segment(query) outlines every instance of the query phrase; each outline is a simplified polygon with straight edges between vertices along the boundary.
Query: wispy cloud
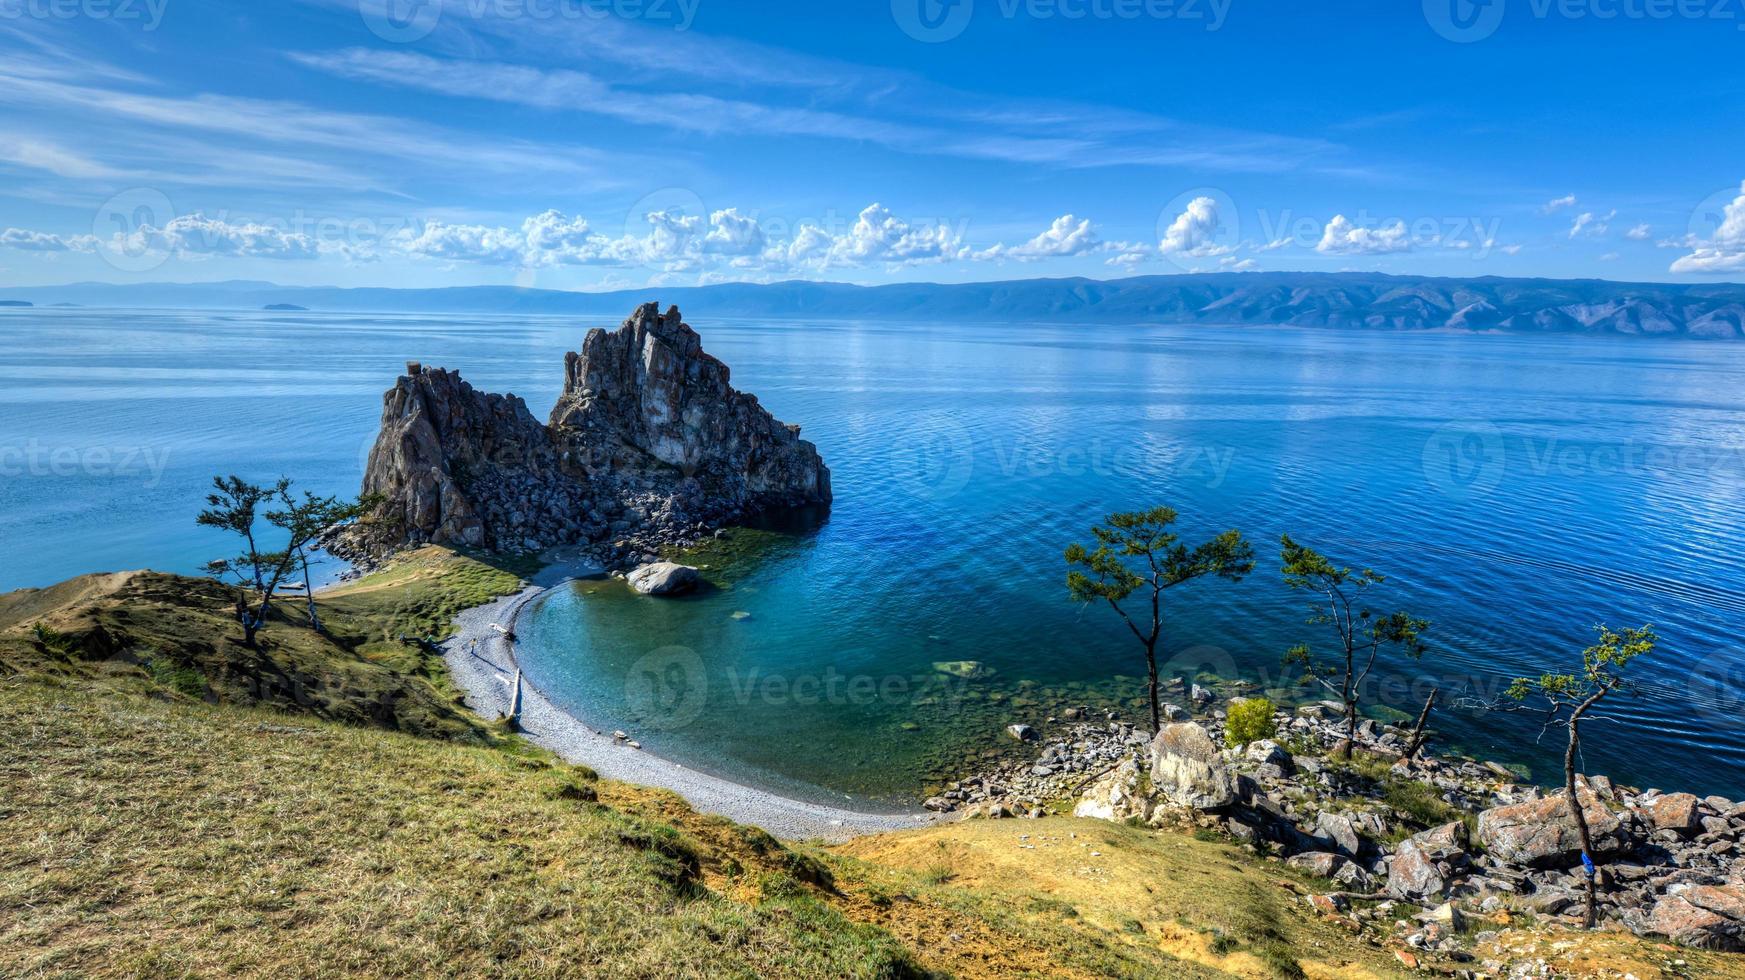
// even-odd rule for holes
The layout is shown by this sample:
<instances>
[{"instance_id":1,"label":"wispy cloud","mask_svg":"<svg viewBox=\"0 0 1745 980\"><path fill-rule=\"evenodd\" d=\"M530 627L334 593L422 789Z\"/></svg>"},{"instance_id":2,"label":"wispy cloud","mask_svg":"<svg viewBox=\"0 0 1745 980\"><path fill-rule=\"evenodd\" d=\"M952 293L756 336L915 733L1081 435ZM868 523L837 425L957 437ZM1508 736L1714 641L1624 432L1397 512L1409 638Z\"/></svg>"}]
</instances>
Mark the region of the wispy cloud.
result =
<instances>
[{"instance_id":1,"label":"wispy cloud","mask_svg":"<svg viewBox=\"0 0 1745 980\"><path fill-rule=\"evenodd\" d=\"M333 52L293 53L296 63L347 79L446 95L518 104L558 113L606 116L639 125L715 135L816 137L876 144L904 153L1071 167L1136 166L1206 166L1245 171L1280 172L1333 149L1324 141L1195 127L1139 113L1072 105L995 103L966 93L938 93L924 100L910 99L905 88L888 90L854 110L785 105L765 99L731 98L696 92L636 88L579 70L464 59L442 59L412 52L356 48Z\"/></svg>"}]
</instances>

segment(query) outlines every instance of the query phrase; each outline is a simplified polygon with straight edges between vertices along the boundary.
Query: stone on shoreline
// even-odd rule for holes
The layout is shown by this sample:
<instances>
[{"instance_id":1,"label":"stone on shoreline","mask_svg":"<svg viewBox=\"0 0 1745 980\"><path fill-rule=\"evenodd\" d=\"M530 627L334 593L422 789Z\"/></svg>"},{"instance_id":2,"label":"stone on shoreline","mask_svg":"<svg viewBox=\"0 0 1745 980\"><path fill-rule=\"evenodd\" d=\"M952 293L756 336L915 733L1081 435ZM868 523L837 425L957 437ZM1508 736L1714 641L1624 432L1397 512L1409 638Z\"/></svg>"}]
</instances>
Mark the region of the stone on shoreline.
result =
<instances>
[{"instance_id":1,"label":"stone on shoreline","mask_svg":"<svg viewBox=\"0 0 1745 980\"><path fill-rule=\"evenodd\" d=\"M695 568L670 562L657 562L639 567L629 574L626 579L628 585L639 594L658 596L678 595L694 590L700 582L700 572Z\"/></svg>"},{"instance_id":2,"label":"stone on shoreline","mask_svg":"<svg viewBox=\"0 0 1745 980\"><path fill-rule=\"evenodd\" d=\"M1216 746L1204 728L1192 721L1166 725L1151 743L1150 752L1152 781L1157 791L1172 804L1204 810L1216 810L1230 805L1236 798L1234 779L1222 760Z\"/></svg>"},{"instance_id":3,"label":"stone on shoreline","mask_svg":"<svg viewBox=\"0 0 1745 980\"><path fill-rule=\"evenodd\" d=\"M1152 814L1152 803L1142 792L1140 767L1136 759L1128 758L1108 774L1092 784L1075 806L1072 816L1118 822L1131 819L1148 820Z\"/></svg>"},{"instance_id":4,"label":"stone on shoreline","mask_svg":"<svg viewBox=\"0 0 1745 980\"><path fill-rule=\"evenodd\" d=\"M1580 835L1563 791L1540 799L1486 810L1478 814L1478 837L1487 853L1506 863L1538 867L1571 867L1578 861L1581 848ZM1591 793L1582 791L1580 798L1594 844L1596 860L1621 852L1628 847L1628 839L1620 820Z\"/></svg>"}]
</instances>

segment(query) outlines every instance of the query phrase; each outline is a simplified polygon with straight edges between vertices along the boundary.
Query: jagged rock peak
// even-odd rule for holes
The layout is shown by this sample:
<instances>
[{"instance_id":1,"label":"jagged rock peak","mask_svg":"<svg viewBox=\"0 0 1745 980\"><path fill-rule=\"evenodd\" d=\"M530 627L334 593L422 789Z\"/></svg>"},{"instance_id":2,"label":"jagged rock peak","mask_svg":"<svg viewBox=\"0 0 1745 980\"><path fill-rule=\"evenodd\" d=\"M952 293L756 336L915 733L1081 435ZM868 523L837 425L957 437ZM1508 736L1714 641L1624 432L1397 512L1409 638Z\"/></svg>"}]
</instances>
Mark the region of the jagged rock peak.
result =
<instances>
[{"instance_id":1,"label":"jagged rock peak","mask_svg":"<svg viewBox=\"0 0 1745 980\"><path fill-rule=\"evenodd\" d=\"M769 508L823 504L831 500L829 472L812 444L798 438L799 428L773 419L751 395L731 388L727 366L702 350L701 339L673 308L664 315L648 303L614 331L590 330L579 352L566 355L564 389L546 425L539 422L517 396L477 392L456 373L413 362L384 397L382 424L366 468L363 491L385 499L376 514L349 536L353 554L378 555L409 544L450 543L502 550L531 550L551 545L619 540L620 549L670 542Z\"/></svg>"},{"instance_id":2,"label":"jagged rock peak","mask_svg":"<svg viewBox=\"0 0 1745 980\"><path fill-rule=\"evenodd\" d=\"M579 352L566 355L564 391L551 415L551 428L562 434L578 459L591 467L670 467L699 482L710 495L745 502L760 500L765 504L827 503L831 497L829 474L812 444L798 438L800 427L779 422L760 406L755 396L732 388L728 366L702 350L701 339L673 306L663 316L652 303L639 307L617 331L591 330Z\"/></svg>"}]
</instances>

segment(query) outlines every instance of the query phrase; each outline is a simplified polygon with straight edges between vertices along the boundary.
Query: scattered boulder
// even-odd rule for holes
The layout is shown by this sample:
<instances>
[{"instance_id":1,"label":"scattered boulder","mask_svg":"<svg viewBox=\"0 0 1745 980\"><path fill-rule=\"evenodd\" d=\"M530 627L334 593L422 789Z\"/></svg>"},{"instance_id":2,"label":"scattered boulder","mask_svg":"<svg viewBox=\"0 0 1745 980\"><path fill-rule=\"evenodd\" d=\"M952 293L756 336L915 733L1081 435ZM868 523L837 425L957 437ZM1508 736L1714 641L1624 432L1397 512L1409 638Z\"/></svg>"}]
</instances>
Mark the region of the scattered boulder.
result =
<instances>
[{"instance_id":1,"label":"scattered boulder","mask_svg":"<svg viewBox=\"0 0 1745 980\"><path fill-rule=\"evenodd\" d=\"M1661 897L1642 924L1643 930L1665 936L1675 942L1697 948L1727 951L1745 951L1745 924L1695 904L1682 895L1669 894Z\"/></svg>"},{"instance_id":2,"label":"scattered boulder","mask_svg":"<svg viewBox=\"0 0 1745 980\"><path fill-rule=\"evenodd\" d=\"M1421 832L1408 840L1431 860L1440 861L1464 861L1468 859L1467 850L1469 843L1466 824L1460 820L1452 822Z\"/></svg>"},{"instance_id":3,"label":"scattered boulder","mask_svg":"<svg viewBox=\"0 0 1745 980\"><path fill-rule=\"evenodd\" d=\"M1022 742L1038 741L1041 737L1029 724L1015 723L1007 726L1006 732L1014 738Z\"/></svg>"},{"instance_id":4,"label":"scattered boulder","mask_svg":"<svg viewBox=\"0 0 1745 980\"><path fill-rule=\"evenodd\" d=\"M1136 759L1128 758L1110 772L1092 784L1077 803L1073 811L1075 817L1121 822L1131 819L1148 820L1152 814L1152 802L1142 791L1142 772Z\"/></svg>"},{"instance_id":5,"label":"scattered boulder","mask_svg":"<svg viewBox=\"0 0 1745 980\"><path fill-rule=\"evenodd\" d=\"M1681 889L1677 885L1672 890L1692 904L1723 916L1736 922L1745 923L1745 887L1731 886L1692 885Z\"/></svg>"},{"instance_id":6,"label":"scattered boulder","mask_svg":"<svg viewBox=\"0 0 1745 980\"><path fill-rule=\"evenodd\" d=\"M1488 853L1504 863L1537 867L1569 867L1578 861L1581 848L1579 831L1570 811L1566 795L1560 792L1543 798L1486 810L1478 816L1478 833L1480 842ZM1622 852L1629 844L1620 819L1590 793L1582 793L1582 806L1593 840L1597 859Z\"/></svg>"},{"instance_id":7,"label":"scattered boulder","mask_svg":"<svg viewBox=\"0 0 1745 980\"><path fill-rule=\"evenodd\" d=\"M1191 721L1192 716L1189 712L1177 705L1170 703L1163 703L1160 709L1163 720L1171 722L1182 722Z\"/></svg>"},{"instance_id":8,"label":"scattered boulder","mask_svg":"<svg viewBox=\"0 0 1745 980\"><path fill-rule=\"evenodd\" d=\"M1677 793L1658 797L1647 803L1643 810L1654 829L1676 833L1684 837L1692 837L1703 831L1698 797L1688 793Z\"/></svg>"},{"instance_id":9,"label":"scattered boulder","mask_svg":"<svg viewBox=\"0 0 1745 980\"><path fill-rule=\"evenodd\" d=\"M1398 898L1415 901L1444 896L1448 887L1448 882L1438 862L1412 838L1399 845L1389 867L1387 891Z\"/></svg>"},{"instance_id":10,"label":"scattered boulder","mask_svg":"<svg viewBox=\"0 0 1745 980\"><path fill-rule=\"evenodd\" d=\"M1258 765L1270 765L1278 767L1281 771L1290 772L1293 766L1291 755L1276 742L1268 739L1254 742L1249 745L1245 753L1247 760Z\"/></svg>"},{"instance_id":11,"label":"scattered boulder","mask_svg":"<svg viewBox=\"0 0 1745 980\"><path fill-rule=\"evenodd\" d=\"M695 590L700 581L699 569L671 562L656 562L639 567L629 574L626 579L628 585L639 594L658 596L678 595Z\"/></svg>"},{"instance_id":12,"label":"scattered boulder","mask_svg":"<svg viewBox=\"0 0 1745 980\"><path fill-rule=\"evenodd\" d=\"M1363 840L1350 816L1323 810L1318 816L1316 826L1316 835L1332 842L1340 852L1353 857L1358 855L1363 845Z\"/></svg>"},{"instance_id":13,"label":"scattered boulder","mask_svg":"<svg viewBox=\"0 0 1745 980\"><path fill-rule=\"evenodd\" d=\"M1301 871L1323 878L1332 879L1341 867L1349 863L1347 858L1342 855L1323 851L1315 851L1298 854L1287 859L1286 864Z\"/></svg>"},{"instance_id":14,"label":"scattered boulder","mask_svg":"<svg viewBox=\"0 0 1745 980\"><path fill-rule=\"evenodd\" d=\"M1221 759L1217 748L1204 728L1192 722L1167 724L1157 735L1150 746L1151 774L1154 787L1172 804L1204 810L1215 810L1229 805L1237 799L1235 781Z\"/></svg>"}]
</instances>

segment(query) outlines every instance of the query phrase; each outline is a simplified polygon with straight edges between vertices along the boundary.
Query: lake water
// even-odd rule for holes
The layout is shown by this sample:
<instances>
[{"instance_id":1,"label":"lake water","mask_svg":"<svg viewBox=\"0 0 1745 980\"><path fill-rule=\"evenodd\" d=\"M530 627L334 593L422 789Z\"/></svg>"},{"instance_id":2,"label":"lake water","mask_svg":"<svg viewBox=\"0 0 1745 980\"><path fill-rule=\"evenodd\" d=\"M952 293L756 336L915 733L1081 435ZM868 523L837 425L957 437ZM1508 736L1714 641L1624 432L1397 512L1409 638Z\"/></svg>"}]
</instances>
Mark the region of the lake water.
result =
<instances>
[{"instance_id":1,"label":"lake water","mask_svg":"<svg viewBox=\"0 0 1745 980\"><path fill-rule=\"evenodd\" d=\"M903 800L961 769L964 755L1002 751L1004 726L1083 704L1136 718L1143 657L1110 612L1068 602L1060 551L1108 511L1170 504L1189 542L1231 526L1250 535L1260 564L1246 581L1187 584L1168 595L1167 672L1213 672L1298 698L1313 694L1279 668L1280 652L1299 640L1330 646L1278 578L1277 537L1287 532L1343 561L1389 575L1376 603L1433 619L1428 657L1378 667L1377 705L1412 714L1431 685L1451 695L1494 695L1505 678L1575 665L1595 623L1657 625L1661 648L1632 669L1643 683L1588 731L1586 765L1641 783L1745 796L1745 579L1745 347L1675 341L1209 328L714 322L694 316L705 343L780 419L800 423L831 465L838 499L827 517L737 536L704 556L712 589L685 601L639 600L612 581L581 582L544 600L522 623L524 665L535 684L601 728L620 728L685 763L816 797ZM293 477L313 491L355 493L384 390L410 358L458 369L479 388L515 391L541 416L561 387L561 358L592 324L566 318L33 311L0 312L0 589L41 585L81 572L148 566L189 572L230 545L192 522L212 473ZM1446 708L1437 717L1446 743L1556 775L1555 741L1528 716ZM934 666L976 660L988 676L965 681Z\"/></svg>"}]
</instances>

